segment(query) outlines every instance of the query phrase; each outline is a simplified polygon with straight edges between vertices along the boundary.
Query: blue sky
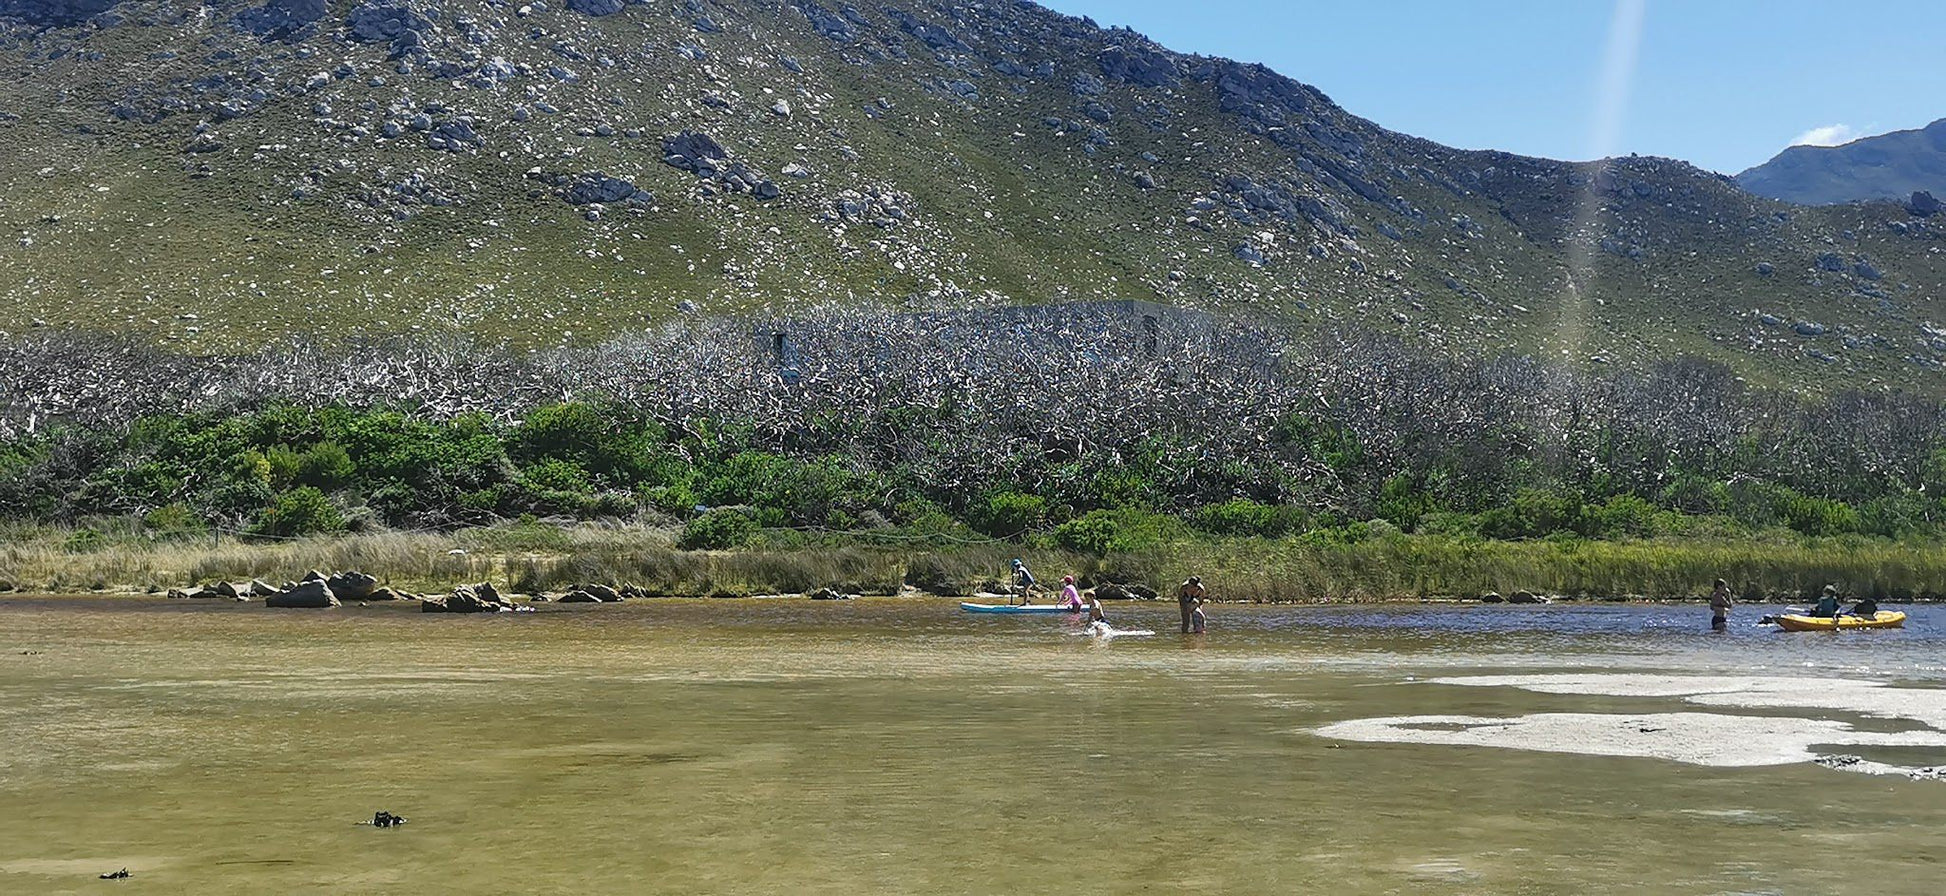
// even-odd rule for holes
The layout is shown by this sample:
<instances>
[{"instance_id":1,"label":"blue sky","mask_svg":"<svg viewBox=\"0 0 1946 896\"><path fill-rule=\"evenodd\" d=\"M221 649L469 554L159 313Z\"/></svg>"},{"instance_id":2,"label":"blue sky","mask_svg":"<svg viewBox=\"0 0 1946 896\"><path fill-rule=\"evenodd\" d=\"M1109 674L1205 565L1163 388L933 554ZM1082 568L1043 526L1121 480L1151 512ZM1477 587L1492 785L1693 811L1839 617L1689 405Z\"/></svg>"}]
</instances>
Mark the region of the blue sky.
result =
<instances>
[{"instance_id":1,"label":"blue sky","mask_svg":"<svg viewBox=\"0 0 1946 896\"><path fill-rule=\"evenodd\" d=\"M1757 164L1801 138L1828 143L1886 131L1921 127L1946 113L1946 0L1410 0L1317 2L1295 0L1041 0L1059 12L1090 16L1103 26L1128 25L1173 49L1259 62L1319 88L1348 110L1387 127L1465 148L1491 148L1556 158L1585 159L1606 151L1675 157L1730 174ZM1626 84L1603 139L1601 87L1618 5L1639 12L1640 38L1632 76L1624 77L1629 52L1620 46L1613 80Z\"/></svg>"}]
</instances>

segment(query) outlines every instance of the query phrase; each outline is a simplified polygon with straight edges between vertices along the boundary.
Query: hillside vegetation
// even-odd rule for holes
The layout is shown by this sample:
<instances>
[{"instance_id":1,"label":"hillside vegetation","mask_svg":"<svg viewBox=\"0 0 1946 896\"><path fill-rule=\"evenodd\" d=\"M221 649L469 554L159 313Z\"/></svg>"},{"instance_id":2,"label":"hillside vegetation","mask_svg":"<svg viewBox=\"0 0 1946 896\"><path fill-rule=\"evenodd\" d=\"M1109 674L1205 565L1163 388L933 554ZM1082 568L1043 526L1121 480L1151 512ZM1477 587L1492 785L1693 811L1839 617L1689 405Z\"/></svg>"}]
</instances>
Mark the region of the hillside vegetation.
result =
<instances>
[{"instance_id":1,"label":"hillside vegetation","mask_svg":"<svg viewBox=\"0 0 1946 896\"><path fill-rule=\"evenodd\" d=\"M1137 297L1319 331L1357 327L1444 352L1496 356L1509 351L1636 369L1683 354L1727 363L1751 380L1823 389L1836 384L1938 391L1945 336L1946 226L1893 202L1814 210L1773 203L1681 162L1639 157L1584 165L1446 148L1360 119L1312 88L1255 65L1170 52L1137 34L1019 4L567 0L557 3L306 0L196 4L163 0L5 0L0 10L0 196L0 328L123 331L201 353L246 353L289 338L315 345L375 335L463 334L530 347L591 344L675 317L840 302L904 309Z\"/></svg>"}]
</instances>

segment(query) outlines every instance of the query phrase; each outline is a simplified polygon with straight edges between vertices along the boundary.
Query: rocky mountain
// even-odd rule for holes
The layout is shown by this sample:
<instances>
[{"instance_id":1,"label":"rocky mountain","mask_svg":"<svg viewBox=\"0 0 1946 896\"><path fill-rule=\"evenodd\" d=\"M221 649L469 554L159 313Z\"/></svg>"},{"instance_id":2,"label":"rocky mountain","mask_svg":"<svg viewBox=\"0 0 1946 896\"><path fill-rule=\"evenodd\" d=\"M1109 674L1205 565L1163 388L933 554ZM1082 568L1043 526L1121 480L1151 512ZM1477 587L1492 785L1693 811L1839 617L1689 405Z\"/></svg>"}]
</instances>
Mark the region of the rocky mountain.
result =
<instances>
[{"instance_id":1,"label":"rocky mountain","mask_svg":"<svg viewBox=\"0 0 1946 896\"><path fill-rule=\"evenodd\" d=\"M678 317L844 301L931 308L1092 299L1144 299L1319 328L1353 326L1396 333L1425 346L1472 352L1537 351L1590 363L1632 364L1684 352L1728 361L1752 377L1820 385L1931 382L1946 360L1946 220L1892 202L1810 210L1773 202L1679 161L1633 157L1586 165L1448 148L1359 119L1316 90L1258 65L1172 52L1139 35L1023 3L812 0L0 0L0 289L0 328L113 328L211 352L284 338L459 331L534 346L595 340Z\"/></svg>"},{"instance_id":2,"label":"rocky mountain","mask_svg":"<svg viewBox=\"0 0 1946 896\"><path fill-rule=\"evenodd\" d=\"M1946 197L1946 118L1919 129L1898 131L1864 138L1835 147L1791 146L1769 161L1736 175L1737 184L1758 195L1804 205L1823 205L1882 199L1909 200L1916 191Z\"/></svg>"}]
</instances>

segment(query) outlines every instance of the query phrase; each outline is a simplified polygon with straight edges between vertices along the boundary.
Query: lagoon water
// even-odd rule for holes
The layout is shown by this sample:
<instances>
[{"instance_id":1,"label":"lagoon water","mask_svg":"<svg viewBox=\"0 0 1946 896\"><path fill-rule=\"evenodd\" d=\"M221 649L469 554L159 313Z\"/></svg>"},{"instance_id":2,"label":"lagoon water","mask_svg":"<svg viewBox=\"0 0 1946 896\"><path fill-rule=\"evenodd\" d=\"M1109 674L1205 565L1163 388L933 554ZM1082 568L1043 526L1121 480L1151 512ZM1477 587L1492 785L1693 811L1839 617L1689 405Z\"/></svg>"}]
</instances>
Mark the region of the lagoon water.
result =
<instances>
[{"instance_id":1,"label":"lagoon water","mask_svg":"<svg viewBox=\"0 0 1946 896\"><path fill-rule=\"evenodd\" d=\"M1946 782L1909 773L1946 763L1946 610L1914 607L1907 630L1789 635L1754 626L1760 608L1739 608L1732 632L1711 635L1699 606L1406 607L1215 607L1209 636L1177 636L1172 604L1110 606L1116 625L1162 633L1107 642L1076 636L1066 619L967 616L948 601L640 601L488 617L422 615L411 605L280 612L253 605L76 596L0 600L0 893L413 893L1463 893L1936 894L1946 882ZM381 808L411 819L397 830L355 824ZM1831 753L1861 757L1846 770L1808 761ZM134 877L112 884L94 877L125 866Z\"/></svg>"}]
</instances>

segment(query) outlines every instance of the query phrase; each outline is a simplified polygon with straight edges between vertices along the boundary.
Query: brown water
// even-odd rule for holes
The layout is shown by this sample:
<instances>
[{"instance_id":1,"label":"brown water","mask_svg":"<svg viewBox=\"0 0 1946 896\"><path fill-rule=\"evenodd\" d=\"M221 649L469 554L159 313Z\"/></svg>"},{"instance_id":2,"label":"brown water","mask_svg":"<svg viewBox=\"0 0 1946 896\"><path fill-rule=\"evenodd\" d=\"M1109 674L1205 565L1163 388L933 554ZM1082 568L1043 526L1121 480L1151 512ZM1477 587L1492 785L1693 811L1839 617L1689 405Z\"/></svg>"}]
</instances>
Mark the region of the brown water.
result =
<instances>
[{"instance_id":1,"label":"brown water","mask_svg":"<svg viewBox=\"0 0 1946 896\"><path fill-rule=\"evenodd\" d=\"M1742 625L1725 637L1698 632L1699 610L1649 607L1329 609L1217 607L1208 637L1177 636L1173 606L1110 607L1118 625L1164 634L1109 642L1074 636L1064 619L968 617L946 601L650 601L488 617L421 615L408 605L304 612L127 597L0 600L0 893L414 893L1719 893L1936 894L1946 882L1946 782L1856 774L1803 763L1750 767L1431 744L1376 744L1320 738L1313 729L1350 719L1417 714L1672 713L1699 711L1679 698L1558 694L1426 682L1425 677L1500 672L1646 671L1938 683L1945 616L1920 613L1906 632L1781 636ZM1876 732L1915 729L1917 722L1812 710L1707 708L1706 712L1836 718ZM1946 748L1899 748L1871 758L1946 765ZM355 824L380 808L411 818L394 831ZM126 866L135 877L113 885L94 876Z\"/></svg>"}]
</instances>

